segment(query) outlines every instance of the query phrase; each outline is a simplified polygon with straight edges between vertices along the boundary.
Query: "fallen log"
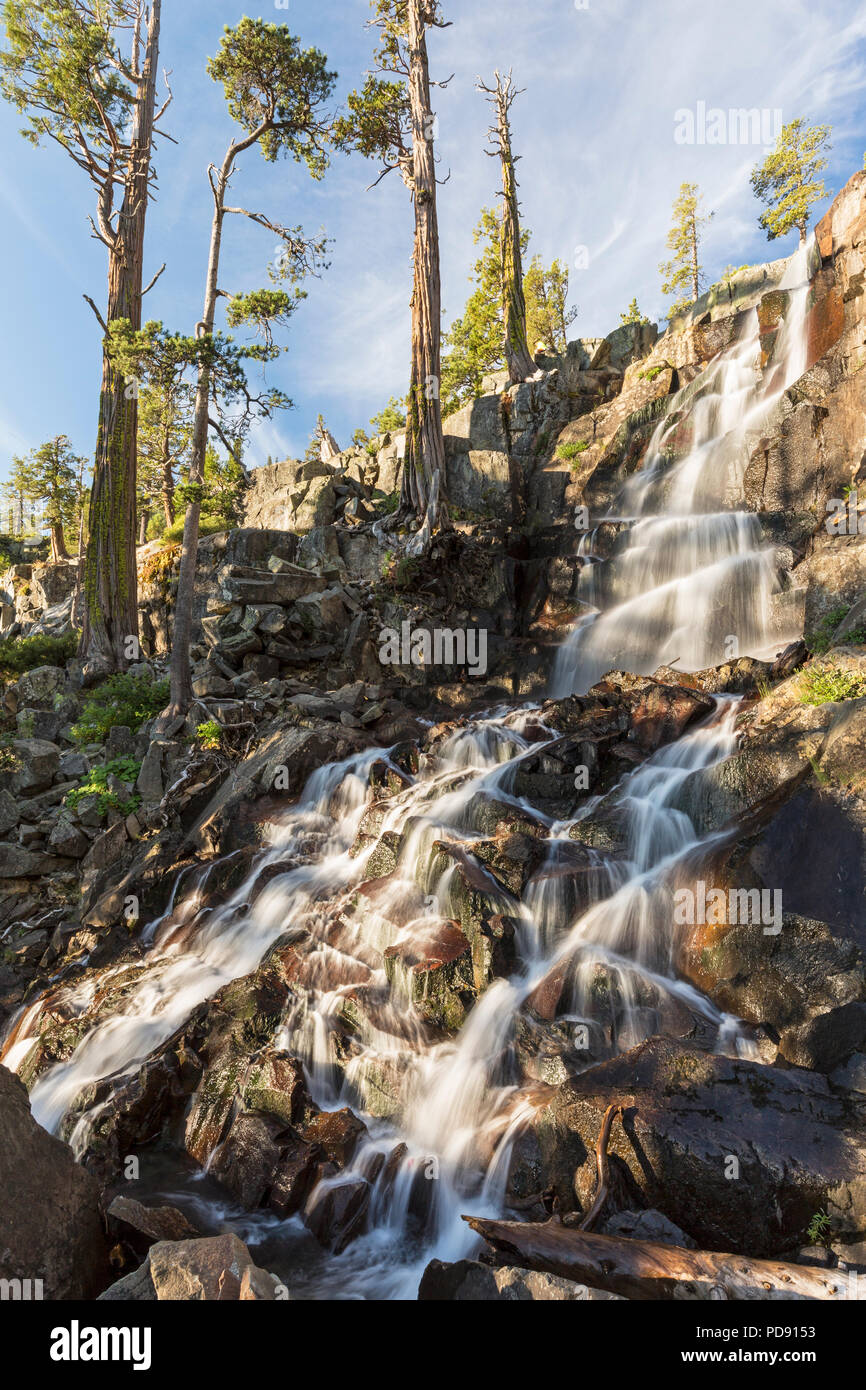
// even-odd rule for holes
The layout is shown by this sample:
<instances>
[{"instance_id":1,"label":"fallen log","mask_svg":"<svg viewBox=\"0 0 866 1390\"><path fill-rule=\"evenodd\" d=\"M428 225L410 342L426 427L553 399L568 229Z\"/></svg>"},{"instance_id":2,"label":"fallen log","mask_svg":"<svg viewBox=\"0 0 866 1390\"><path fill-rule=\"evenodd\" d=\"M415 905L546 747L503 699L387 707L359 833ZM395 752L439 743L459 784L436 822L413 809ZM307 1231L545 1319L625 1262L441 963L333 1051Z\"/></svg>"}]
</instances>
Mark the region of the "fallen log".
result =
<instances>
[{"instance_id":1,"label":"fallen log","mask_svg":"<svg viewBox=\"0 0 866 1390\"><path fill-rule=\"evenodd\" d=\"M499 1254L506 1256L509 1264L549 1273L635 1300L842 1300L858 1297L856 1276L837 1271L776 1261L753 1259L735 1254L693 1250L646 1241L607 1236L564 1226L555 1219L545 1223L526 1223L462 1217Z\"/></svg>"}]
</instances>

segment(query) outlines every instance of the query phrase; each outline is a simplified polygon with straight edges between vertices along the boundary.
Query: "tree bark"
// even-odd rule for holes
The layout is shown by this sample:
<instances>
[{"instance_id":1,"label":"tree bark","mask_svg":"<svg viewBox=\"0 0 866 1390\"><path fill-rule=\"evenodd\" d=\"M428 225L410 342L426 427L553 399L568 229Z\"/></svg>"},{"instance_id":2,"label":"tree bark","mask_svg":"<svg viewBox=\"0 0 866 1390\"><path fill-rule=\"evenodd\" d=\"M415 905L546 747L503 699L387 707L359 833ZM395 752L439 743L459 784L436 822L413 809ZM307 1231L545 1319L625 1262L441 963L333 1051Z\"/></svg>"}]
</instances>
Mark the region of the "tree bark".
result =
<instances>
[{"instance_id":1,"label":"tree bark","mask_svg":"<svg viewBox=\"0 0 866 1390\"><path fill-rule=\"evenodd\" d=\"M60 523L50 523L50 534L52 561L57 562L61 560L69 558L65 543L62 524Z\"/></svg>"},{"instance_id":2,"label":"tree bark","mask_svg":"<svg viewBox=\"0 0 866 1390\"><path fill-rule=\"evenodd\" d=\"M174 493L174 480L170 447L168 426L166 426L163 437L162 460L162 487L161 492L166 527L173 525L175 518Z\"/></svg>"},{"instance_id":3,"label":"tree bark","mask_svg":"<svg viewBox=\"0 0 866 1390\"><path fill-rule=\"evenodd\" d=\"M210 372L206 364L199 365L194 411L189 479L190 494L185 513L178 582L175 604L170 671L170 703L160 717L159 728L165 728L170 721L187 713L192 699L190 652L202 487L208 435ZM202 319L197 327L198 337L212 336L218 295L218 277L226 190L236 151L232 145L213 183L214 207Z\"/></svg>"},{"instance_id":4,"label":"tree bark","mask_svg":"<svg viewBox=\"0 0 866 1390\"><path fill-rule=\"evenodd\" d=\"M96 673L121 669L136 649L127 640L138 636L137 584L135 544L137 440L137 393L112 364L104 344L98 427L83 583L84 616L80 648L89 668ZM121 317L129 320L134 330L140 328L144 230L148 200L159 43L161 0L152 0L143 60L137 84L129 160L114 244L109 253L107 324Z\"/></svg>"},{"instance_id":5,"label":"tree bark","mask_svg":"<svg viewBox=\"0 0 866 1390\"><path fill-rule=\"evenodd\" d=\"M411 510L424 520L414 548L422 550L434 531L449 524L445 486L445 456L440 403L441 363L441 281L433 133L434 118L431 106L425 18L422 0L408 0L409 95L413 138L413 197L415 221L413 271L411 369L405 458L401 490L403 510Z\"/></svg>"},{"instance_id":6,"label":"tree bark","mask_svg":"<svg viewBox=\"0 0 866 1390\"><path fill-rule=\"evenodd\" d=\"M497 71L495 91L491 94L496 107L497 123L495 137L501 162L504 208L501 243L502 289L506 363L511 384L519 384L535 373L536 367L528 348L526 322L526 308L523 279L519 209L515 165L511 142L509 107L517 93L512 89L510 76L505 82Z\"/></svg>"},{"instance_id":7,"label":"tree bark","mask_svg":"<svg viewBox=\"0 0 866 1390\"><path fill-rule=\"evenodd\" d=\"M848 1277L843 1272L723 1253L692 1250L645 1241L611 1237L563 1226L554 1220L542 1224L462 1218L502 1256L524 1268L539 1270L636 1300L672 1299L701 1300L721 1299L756 1300L791 1300L798 1299L842 1301L851 1295Z\"/></svg>"}]
</instances>

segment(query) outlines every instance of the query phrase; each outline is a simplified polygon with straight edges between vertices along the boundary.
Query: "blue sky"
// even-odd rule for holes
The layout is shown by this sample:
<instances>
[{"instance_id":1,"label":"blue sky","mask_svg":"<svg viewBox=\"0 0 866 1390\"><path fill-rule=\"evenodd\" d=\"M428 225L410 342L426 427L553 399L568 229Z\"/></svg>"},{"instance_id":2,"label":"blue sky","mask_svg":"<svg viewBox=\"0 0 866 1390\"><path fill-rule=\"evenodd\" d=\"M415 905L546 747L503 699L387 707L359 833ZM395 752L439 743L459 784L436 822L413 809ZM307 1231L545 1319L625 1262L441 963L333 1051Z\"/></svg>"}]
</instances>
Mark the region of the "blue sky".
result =
<instances>
[{"instance_id":1,"label":"blue sky","mask_svg":"<svg viewBox=\"0 0 866 1390\"><path fill-rule=\"evenodd\" d=\"M588 248L587 269L571 269L572 301L580 307L572 336L602 335L613 328L633 295L653 319L664 313L659 273L672 202L683 180L698 181L713 215L702 255L710 280L727 265L773 259L794 249L795 237L768 244L747 179L761 146L677 144L674 112L705 102L708 108L759 107L834 125L827 189L837 191L862 163L866 143L866 0L547 0L444 0L451 27L429 37L432 76L454 79L436 95L441 173L451 175L439 193L445 323L462 311L475 254L471 235L481 207L496 196L498 165L484 154L488 110L474 80L510 65L524 93L512 112L524 222L534 232L531 250L575 264L576 248ZM301 454L320 410L341 444L407 382L412 218L408 196L396 173L368 193L376 169L359 157L337 156L323 183L315 183L294 163L268 164L250 151L233 186L239 200L286 224L325 229L333 241L330 271L314 281L285 338L290 350L269 369L269 380L289 393L297 408L259 427L249 446L248 464ZM87 456L94 448L100 370L100 330L82 294L105 305L105 249L89 235L93 193L85 176L56 148L33 149L20 138L18 113L0 105L0 237L6 319L0 380L0 479L13 456L62 431ZM224 27L248 13L287 23L306 42L323 48L337 72L339 99L361 81L372 51L368 0L290 0L287 8L222 0L164 0L161 53L175 96L164 123L180 144L161 143L156 158L160 190L147 225L145 280L166 260L167 269L145 301L145 315L188 333L200 315L210 220L206 165L222 156L232 132L221 92L204 71ZM238 292L264 284L274 238L242 219L229 220L220 284Z\"/></svg>"}]
</instances>

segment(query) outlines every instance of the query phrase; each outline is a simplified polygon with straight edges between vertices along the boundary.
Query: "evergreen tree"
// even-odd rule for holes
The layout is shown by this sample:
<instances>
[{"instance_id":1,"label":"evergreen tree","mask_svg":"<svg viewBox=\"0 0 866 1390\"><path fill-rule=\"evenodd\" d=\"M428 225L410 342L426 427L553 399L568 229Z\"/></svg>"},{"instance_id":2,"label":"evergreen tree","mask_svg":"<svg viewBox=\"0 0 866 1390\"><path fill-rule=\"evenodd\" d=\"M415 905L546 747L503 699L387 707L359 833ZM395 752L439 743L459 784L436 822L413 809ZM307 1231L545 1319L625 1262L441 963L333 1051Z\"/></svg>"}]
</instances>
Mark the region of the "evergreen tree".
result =
<instances>
[{"instance_id":1,"label":"evergreen tree","mask_svg":"<svg viewBox=\"0 0 866 1390\"><path fill-rule=\"evenodd\" d=\"M640 310L635 296L629 305L625 313L621 314L620 320L621 325L638 324L645 324L650 323L648 319Z\"/></svg>"},{"instance_id":2,"label":"evergreen tree","mask_svg":"<svg viewBox=\"0 0 866 1390\"><path fill-rule=\"evenodd\" d=\"M436 120L432 110L427 45L428 29L445 27L438 0L371 0L375 18L370 22L381 31L375 74L368 76L362 89L348 95L348 114L336 123L337 142L346 150L355 150L382 163L377 182L396 169L413 197L414 229L411 360L406 455L402 475L401 515L413 513L424 521L411 550L422 552L434 531L449 524L445 488L445 458L441 416L441 282L434 145Z\"/></svg>"},{"instance_id":3,"label":"evergreen tree","mask_svg":"<svg viewBox=\"0 0 866 1390\"><path fill-rule=\"evenodd\" d=\"M671 261L660 264L659 269L663 277L662 292L675 298L669 309L670 318L688 308L700 295L703 283L703 270L699 260L702 226L714 215L701 213L701 196L697 184L683 183L672 210L673 222L665 244L672 253Z\"/></svg>"},{"instance_id":4,"label":"evergreen tree","mask_svg":"<svg viewBox=\"0 0 866 1390\"><path fill-rule=\"evenodd\" d=\"M527 309L527 336L533 354L544 353L563 354L567 347L567 331L578 315L577 307L568 308L569 284L569 270L565 263L556 258L546 268L541 257L537 255L532 258L525 277L524 290Z\"/></svg>"},{"instance_id":5,"label":"evergreen tree","mask_svg":"<svg viewBox=\"0 0 866 1390\"><path fill-rule=\"evenodd\" d=\"M170 664L170 703L158 721L161 730L188 711L192 696L190 664L194 588L208 436L213 428L231 456L237 457L223 423L211 417L214 396L242 399L246 416L257 411L266 415L290 403L280 391L263 392L258 398L247 389L243 359L272 360L281 350L273 344L273 326L287 322L302 295L297 282L321 264L325 240L305 238L300 228L287 228L261 213L228 204L229 187L240 155L255 146L269 164L284 155L305 166L312 177L319 180L326 172L332 123L324 108L332 93L336 75L327 69L325 55L315 48L304 49L286 26L243 17L234 29L226 27L218 54L207 63L210 77L223 85L229 113L241 131L230 143L220 165L207 168L213 209L203 309L196 331L196 386L189 475ZM264 289L233 297L219 286L221 248L225 219L234 215L245 217L278 238L282 247L271 279L292 281L294 293ZM214 332L217 299L227 297L226 322L231 329L247 324L264 340L261 345L240 350Z\"/></svg>"},{"instance_id":6,"label":"evergreen tree","mask_svg":"<svg viewBox=\"0 0 866 1390\"><path fill-rule=\"evenodd\" d=\"M751 185L755 196L766 205L766 211L758 218L770 241L784 235L797 227L801 246L806 241L811 206L828 196L823 179L818 177L828 165L824 152L830 148L829 139L832 127L825 125L808 127L803 118L798 118L783 127L773 151L751 173Z\"/></svg>"},{"instance_id":7,"label":"evergreen tree","mask_svg":"<svg viewBox=\"0 0 866 1390\"><path fill-rule=\"evenodd\" d=\"M388 404L369 421L376 435L403 431L407 424L407 418L405 410L405 402L396 397L390 397Z\"/></svg>"},{"instance_id":8,"label":"evergreen tree","mask_svg":"<svg viewBox=\"0 0 866 1390\"><path fill-rule=\"evenodd\" d=\"M520 92L514 85L511 73L505 78L497 69L495 76L495 85L492 89L479 80L476 87L486 94L496 114L496 122L488 132L493 148L486 153L500 159L502 178L502 215L500 245L500 281L505 357L511 384L518 384L533 374L535 367L527 343L527 311L523 283L521 233L515 167L518 157L513 154L511 138L510 109Z\"/></svg>"},{"instance_id":9,"label":"evergreen tree","mask_svg":"<svg viewBox=\"0 0 866 1390\"><path fill-rule=\"evenodd\" d=\"M68 558L64 531L74 529L81 515L82 499L81 478L85 459L75 454L67 435L58 435L23 457L13 457L8 491L22 504L26 501L39 506L50 534L52 561Z\"/></svg>"},{"instance_id":10,"label":"evergreen tree","mask_svg":"<svg viewBox=\"0 0 866 1390\"><path fill-rule=\"evenodd\" d=\"M4 0L2 11L8 48L0 54L0 89L6 99L29 117L24 135L36 146L45 136L60 146L90 179L96 191L95 218L90 219L94 235L108 250L108 302L105 318L86 295L104 331L112 319L126 318L137 328L141 320L144 233L147 208L155 190L151 159L154 137L168 101L155 111L161 0L123 0L39 0ZM104 351L94 476L89 511L81 650L94 673L122 667L128 658L127 639L138 632L135 544L137 398L116 375Z\"/></svg>"},{"instance_id":11,"label":"evergreen tree","mask_svg":"<svg viewBox=\"0 0 866 1390\"><path fill-rule=\"evenodd\" d=\"M482 248L475 265L472 280L475 287L466 304L462 315L454 321L442 340L446 351L442 365L442 409L444 417L480 395L483 376L502 368L504 361L504 340L502 316L501 261L502 213L485 206L474 232L474 242ZM525 228L521 233L521 253L525 255L531 234Z\"/></svg>"}]
</instances>

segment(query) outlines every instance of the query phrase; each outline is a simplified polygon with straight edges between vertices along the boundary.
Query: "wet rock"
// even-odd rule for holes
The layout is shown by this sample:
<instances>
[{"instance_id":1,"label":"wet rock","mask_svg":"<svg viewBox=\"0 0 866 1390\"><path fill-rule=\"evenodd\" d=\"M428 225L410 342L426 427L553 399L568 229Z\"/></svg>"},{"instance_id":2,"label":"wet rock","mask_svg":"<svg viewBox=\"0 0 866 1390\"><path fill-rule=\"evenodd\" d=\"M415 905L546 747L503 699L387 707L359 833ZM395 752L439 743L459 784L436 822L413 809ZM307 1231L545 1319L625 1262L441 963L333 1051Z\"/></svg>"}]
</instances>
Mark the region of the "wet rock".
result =
<instances>
[{"instance_id":1,"label":"wet rock","mask_svg":"<svg viewBox=\"0 0 866 1390\"><path fill-rule=\"evenodd\" d=\"M470 944L456 922L440 921L412 930L403 940L385 950L384 957L386 976L393 987L402 977L410 1000L421 1017L450 1031L456 1031L463 1023L476 995Z\"/></svg>"},{"instance_id":2,"label":"wet rock","mask_svg":"<svg viewBox=\"0 0 866 1390\"><path fill-rule=\"evenodd\" d=\"M331 1112L322 1111L301 1131L305 1143L318 1145L330 1161L344 1168L350 1161L362 1136L366 1136L367 1130L362 1120L348 1108Z\"/></svg>"},{"instance_id":3,"label":"wet rock","mask_svg":"<svg viewBox=\"0 0 866 1390\"><path fill-rule=\"evenodd\" d=\"M779 932L765 931L760 922L700 924L688 930L678 955L679 970L722 1008L750 1023L769 1025L776 1033L789 1032L792 1051L797 1051L796 1038L800 1029L806 1027L799 1056L806 1056L806 1042L813 1019L831 1019L838 1009L866 996L866 959L856 943L826 923L788 913L783 916ZM716 878L707 872L710 885L723 884L727 892L728 876ZM819 1033L829 1025L819 1024ZM809 1066L806 1060L795 1064Z\"/></svg>"},{"instance_id":4,"label":"wet rock","mask_svg":"<svg viewBox=\"0 0 866 1390\"><path fill-rule=\"evenodd\" d=\"M700 1246L770 1256L796 1246L816 1209L826 1209L842 1233L857 1235L866 1229L866 1110L862 1104L834 1094L825 1078L811 1072L791 1071L699 1052L686 1043L656 1037L620 1056L596 1066L564 1084L536 1114L534 1125L541 1153L542 1187L553 1185L565 1210L573 1207L578 1186L591 1193L595 1182L595 1147L605 1109L612 1100L625 1107L625 1123L613 1127L609 1153L645 1202L688 1231Z\"/></svg>"},{"instance_id":5,"label":"wet rock","mask_svg":"<svg viewBox=\"0 0 866 1390\"><path fill-rule=\"evenodd\" d=\"M336 1179L328 1177L324 1180L313 1195L304 1217L305 1223L322 1245L339 1254L365 1230L372 1188L363 1177Z\"/></svg>"},{"instance_id":6,"label":"wet rock","mask_svg":"<svg viewBox=\"0 0 866 1390\"><path fill-rule=\"evenodd\" d=\"M99 1209L99 1190L94 1180L76 1164L68 1146L42 1129L30 1114L27 1091L19 1079L0 1065L0 1187L3 1193L3 1215L0 1230L0 1278L14 1280L42 1280L44 1298L53 1300L93 1298L108 1278L107 1249Z\"/></svg>"},{"instance_id":7,"label":"wet rock","mask_svg":"<svg viewBox=\"0 0 866 1390\"><path fill-rule=\"evenodd\" d=\"M211 1158L208 1172L228 1190L246 1210L253 1210L264 1204L271 1190L280 1161L293 1136L283 1123L274 1117L256 1112L240 1113L233 1121L228 1134Z\"/></svg>"},{"instance_id":8,"label":"wet rock","mask_svg":"<svg viewBox=\"0 0 866 1390\"><path fill-rule=\"evenodd\" d=\"M163 1241L178 1241L198 1238L202 1233L195 1228L181 1211L171 1206L147 1206L132 1198L121 1195L114 1198L108 1208L106 1214L109 1237L113 1240L121 1241L134 1256L143 1259L153 1244Z\"/></svg>"}]
</instances>

